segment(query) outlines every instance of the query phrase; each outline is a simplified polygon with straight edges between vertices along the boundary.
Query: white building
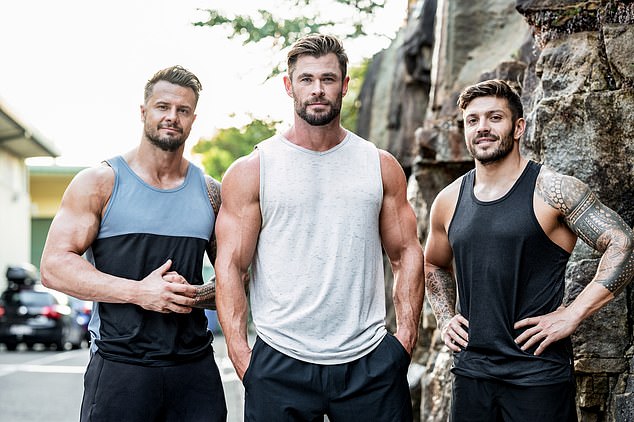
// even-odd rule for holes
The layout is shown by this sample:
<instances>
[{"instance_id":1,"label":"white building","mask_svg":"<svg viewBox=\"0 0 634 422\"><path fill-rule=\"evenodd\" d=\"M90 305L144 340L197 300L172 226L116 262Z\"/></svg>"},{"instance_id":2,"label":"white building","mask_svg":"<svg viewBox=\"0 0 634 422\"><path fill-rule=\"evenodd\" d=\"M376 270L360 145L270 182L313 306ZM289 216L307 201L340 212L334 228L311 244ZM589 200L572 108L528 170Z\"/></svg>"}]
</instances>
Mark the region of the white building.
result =
<instances>
[{"instance_id":1,"label":"white building","mask_svg":"<svg viewBox=\"0 0 634 422\"><path fill-rule=\"evenodd\" d=\"M25 162L26 158L43 156L54 157L59 154L40 136L34 134L0 102L0 290L7 286L5 277L7 266L30 262L31 253L31 203L29 189L29 177L28 168Z\"/></svg>"}]
</instances>

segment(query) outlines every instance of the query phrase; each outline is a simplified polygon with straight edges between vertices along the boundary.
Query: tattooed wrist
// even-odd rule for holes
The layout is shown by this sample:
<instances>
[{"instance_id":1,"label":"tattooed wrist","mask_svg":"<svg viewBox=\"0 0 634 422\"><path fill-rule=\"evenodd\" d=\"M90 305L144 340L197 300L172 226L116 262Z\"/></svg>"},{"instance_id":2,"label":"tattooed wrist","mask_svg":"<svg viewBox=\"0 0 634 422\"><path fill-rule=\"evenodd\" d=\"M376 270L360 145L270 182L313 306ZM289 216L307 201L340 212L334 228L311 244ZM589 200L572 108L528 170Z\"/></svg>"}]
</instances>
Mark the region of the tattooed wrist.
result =
<instances>
[{"instance_id":1,"label":"tattooed wrist","mask_svg":"<svg viewBox=\"0 0 634 422\"><path fill-rule=\"evenodd\" d=\"M437 269L426 274L427 296L437 321L437 325L440 329L444 328L451 318L455 315L456 295L456 284L453 275L448 271L441 269Z\"/></svg>"},{"instance_id":2,"label":"tattooed wrist","mask_svg":"<svg viewBox=\"0 0 634 422\"><path fill-rule=\"evenodd\" d=\"M197 287L196 292L194 299L195 303L194 306L198 308L202 308L215 309L215 280L211 279L213 280L209 282Z\"/></svg>"}]
</instances>

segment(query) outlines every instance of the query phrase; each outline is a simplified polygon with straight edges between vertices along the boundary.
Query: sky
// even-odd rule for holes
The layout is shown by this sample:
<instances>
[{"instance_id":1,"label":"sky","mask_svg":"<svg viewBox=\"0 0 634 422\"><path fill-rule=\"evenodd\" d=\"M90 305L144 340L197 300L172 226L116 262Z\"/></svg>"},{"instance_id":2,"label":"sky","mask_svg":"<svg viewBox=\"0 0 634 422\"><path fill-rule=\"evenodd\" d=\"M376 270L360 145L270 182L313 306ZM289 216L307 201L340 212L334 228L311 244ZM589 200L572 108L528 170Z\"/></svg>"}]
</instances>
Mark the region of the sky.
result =
<instances>
[{"instance_id":1,"label":"sky","mask_svg":"<svg viewBox=\"0 0 634 422\"><path fill-rule=\"evenodd\" d=\"M278 52L266 46L250 45L244 46L240 40L227 38L228 32L220 28L196 27L191 23L206 20L208 14L200 9L216 8L229 13L253 13L257 7L272 11L289 9L283 0L116 0L105 1L83 0L20 0L1 2L0 7L0 38L2 42L2 62L0 66L0 102L20 120L61 152L54 164L70 166L89 166L133 148L139 143L142 130L140 110L145 82L158 70L178 63L198 75L203 87L197 108L197 117L186 145L186 156L192 160L189 150L201 138L210 138L220 128L246 125L252 118L281 120L286 127L292 120L292 100L284 93L282 75L265 81L274 63L285 61L285 51ZM388 46L406 16L407 0L387 0L385 9L366 27L386 36L345 42L351 66ZM309 6L335 13L344 13L330 0L315 0ZM28 164L53 164L52 160L29 159Z\"/></svg>"}]
</instances>

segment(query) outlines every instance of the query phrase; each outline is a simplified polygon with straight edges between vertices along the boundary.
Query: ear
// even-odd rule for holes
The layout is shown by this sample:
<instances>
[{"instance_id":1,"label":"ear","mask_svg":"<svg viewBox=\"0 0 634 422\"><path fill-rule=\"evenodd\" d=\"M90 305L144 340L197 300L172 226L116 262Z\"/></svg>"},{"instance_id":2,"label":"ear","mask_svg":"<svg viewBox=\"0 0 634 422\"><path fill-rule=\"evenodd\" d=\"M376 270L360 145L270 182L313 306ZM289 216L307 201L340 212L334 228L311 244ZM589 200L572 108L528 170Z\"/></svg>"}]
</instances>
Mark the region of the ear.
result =
<instances>
[{"instance_id":1,"label":"ear","mask_svg":"<svg viewBox=\"0 0 634 422\"><path fill-rule=\"evenodd\" d=\"M348 86L350 78L349 76L346 76L343 81L342 88L342 96L344 96L346 95L348 90Z\"/></svg>"},{"instance_id":2,"label":"ear","mask_svg":"<svg viewBox=\"0 0 634 422\"><path fill-rule=\"evenodd\" d=\"M519 140L524 133L526 128L526 122L524 118L520 118L515 122L514 133L514 138L515 140Z\"/></svg>"},{"instance_id":3,"label":"ear","mask_svg":"<svg viewBox=\"0 0 634 422\"><path fill-rule=\"evenodd\" d=\"M140 105L141 119L142 122L144 122L145 118L145 113L146 113L144 105Z\"/></svg>"},{"instance_id":4,"label":"ear","mask_svg":"<svg viewBox=\"0 0 634 422\"><path fill-rule=\"evenodd\" d=\"M293 98L292 83L288 75L285 75L283 78L283 82L288 96L292 98Z\"/></svg>"}]
</instances>

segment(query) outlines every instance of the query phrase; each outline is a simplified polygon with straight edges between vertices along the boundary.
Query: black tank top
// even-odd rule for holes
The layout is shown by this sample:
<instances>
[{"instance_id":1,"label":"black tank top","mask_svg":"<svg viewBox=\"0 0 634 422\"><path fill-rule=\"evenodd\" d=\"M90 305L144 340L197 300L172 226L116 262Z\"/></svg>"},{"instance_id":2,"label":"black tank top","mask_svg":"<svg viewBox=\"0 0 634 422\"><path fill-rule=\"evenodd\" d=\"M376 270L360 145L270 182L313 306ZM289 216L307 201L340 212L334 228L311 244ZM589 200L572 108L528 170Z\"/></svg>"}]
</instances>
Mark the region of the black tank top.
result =
<instances>
[{"instance_id":1,"label":"black tank top","mask_svg":"<svg viewBox=\"0 0 634 422\"><path fill-rule=\"evenodd\" d=\"M522 174L508 193L501 198L490 202L478 201L473 192L475 169L464 175L454 215L448 231L448 236L454 253L460 312L469 322L469 342L467 348L454 355L454 373L468 377L495 379L518 385L546 385L570 380L572 375L572 349L569 337L551 345L539 356L532 355L536 347L524 352L513 341L523 330L514 330L514 323L524 318L542 315L556 310L563 301L565 268L570 254L550 240L541 227L534 213L533 198L536 180L542 166L530 160Z\"/></svg>"}]
</instances>

